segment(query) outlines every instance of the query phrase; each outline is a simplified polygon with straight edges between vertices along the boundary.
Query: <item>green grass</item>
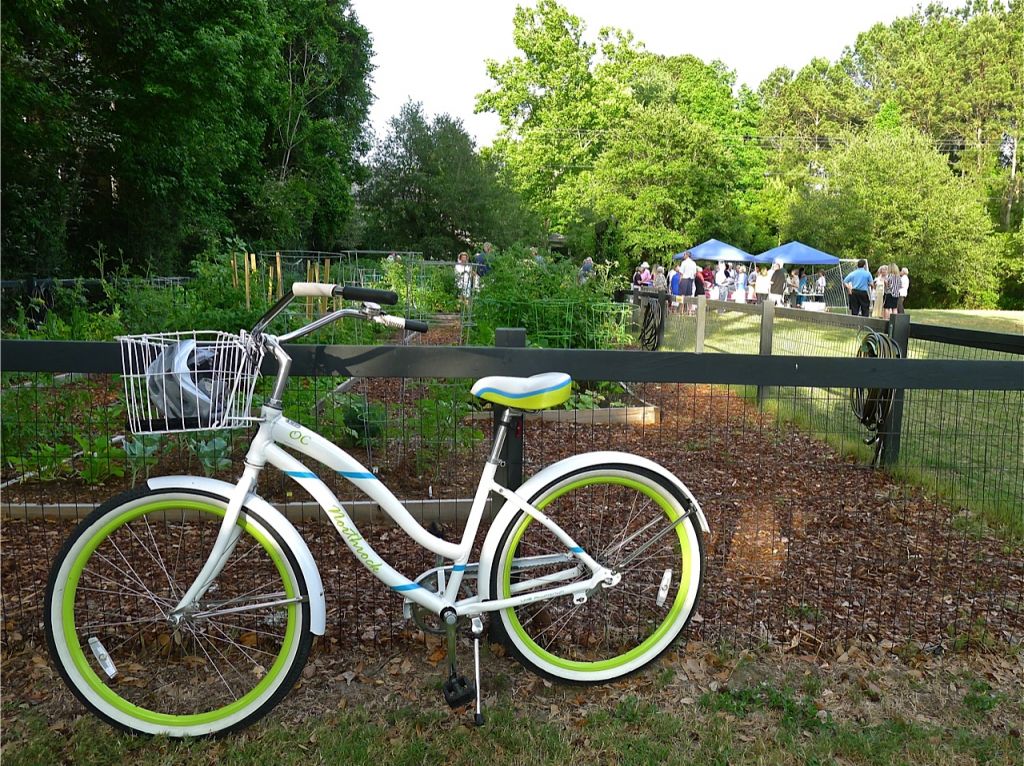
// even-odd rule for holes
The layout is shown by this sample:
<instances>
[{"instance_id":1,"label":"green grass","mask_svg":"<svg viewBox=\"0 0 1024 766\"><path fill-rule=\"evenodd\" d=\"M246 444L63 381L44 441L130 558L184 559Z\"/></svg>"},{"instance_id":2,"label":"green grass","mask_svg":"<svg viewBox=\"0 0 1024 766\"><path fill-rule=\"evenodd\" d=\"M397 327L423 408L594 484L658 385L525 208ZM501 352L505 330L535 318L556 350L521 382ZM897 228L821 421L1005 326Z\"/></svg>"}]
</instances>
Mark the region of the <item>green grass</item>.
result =
<instances>
[{"instance_id":1,"label":"green grass","mask_svg":"<svg viewBox=\"0 0 1024 766\"><path fill-rule=\"evenodd\" d=\"M992 332L1024 334L1024 311L965 310L933 310L916 310L909 312L912 322L934 325L938 325Z\"/></svg>"},{"instance_id":2,"label":"green grass","mask_svg":"<svg viewBox=\"0 0 1024 766\"><path fill-rule=\"evenodd\" d=\"M989 526L1011 541L1024 540L1024 524L1021 456L1024 452L1024 392L910 390L905 401L900 460L893 470L894 474L948 500L953 506L969 508L973 520L980 526ZM869 434L853 415L847 389L770 388L765 407L783 421L795 423L831 444L843 454L851 454L863 461L871 460L872 450L861 442ZM778 355L810 355L851 357L857 354L862 332L851 329L815 326L793 320L776 319L773 352ZM705 350L712 353L758 353L759 317L751 315L709 312ZM911 320L1005 333L1024 332L1024 312L966 311L913 311ZM911 340L911 357L917 359L959 358L1020 361L1020 357L993 352L968 350L944 344ZM694 321L675 318L666 330L666 349L692 350ZM748 387L743 393L752 398L755 389Z\"/></svg>"},{"instance_id":3,"label":"green grass","mask_svg":"<svg viewBox=\"0 0 1024 766\"><path fill-rule=\"evenodd\" d=\"M336 763L343 764L528 764L609 763L638 766L659 763L724 764L945 763L972 762L999 764L1020 763L1021 743L1011 732L993 730L986 717L1001 701L985 702L980 713L970 708L963 724L941 725L914 722L897 716L875 723L833 720L830 714L819 717L812 699L787 687L776 688L763 684L753 689L705 693L696 704L664 709L630 696L613 705L583 712L540 708L527 716L503 704L489 710L484 728L471 727L461 716L403 709L374 716L364 711L341 711L308 718L303 724L285 724L271 720L225 740L176 742L162 738L136 738L116 733L88 716L58 731L50 730L40 716L22 711L12 722L10 705L5 711L4 763L10 766L50 763L102 764L131 762L136 766L173 764L272 765Z\"/></svg>"}]
</instances>

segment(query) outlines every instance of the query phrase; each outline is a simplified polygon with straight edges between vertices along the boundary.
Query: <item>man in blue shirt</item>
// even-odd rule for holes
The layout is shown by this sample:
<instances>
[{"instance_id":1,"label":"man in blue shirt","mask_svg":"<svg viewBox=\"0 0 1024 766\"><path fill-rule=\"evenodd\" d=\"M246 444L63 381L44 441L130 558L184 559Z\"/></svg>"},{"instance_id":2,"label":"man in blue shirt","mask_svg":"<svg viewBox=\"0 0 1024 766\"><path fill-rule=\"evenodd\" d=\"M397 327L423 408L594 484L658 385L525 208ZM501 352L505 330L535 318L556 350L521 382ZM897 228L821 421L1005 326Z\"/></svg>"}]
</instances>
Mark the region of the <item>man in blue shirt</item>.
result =
<instances>
[{"instance_id":1,"label":"man in blue shirt","mask_svg":"<svg viewBox=\"0 0 1024 766\"><path fill-rule=\"evenodd\" d=\"M670 311L673 310L676 305L681 304L683 291L681 269L678 261L672 269L669 281L669 291L672 297L671 302L669 305Z\"/></svg>"},{"instance_id":2,"label":"man in blue shirt","mask_svg":"<svg viewBox=\"0 0 1024 766\"><path fill-rule=\"evenodd\" d=\"M860 315L865 317L869 316L870 301L869 294L873 281L871 274L866 268L867 264L864 259L858 259L857 268L844 278L843 283L848 293L848 302L851 315L856 316Z\"/></svg>"}]
</instances>

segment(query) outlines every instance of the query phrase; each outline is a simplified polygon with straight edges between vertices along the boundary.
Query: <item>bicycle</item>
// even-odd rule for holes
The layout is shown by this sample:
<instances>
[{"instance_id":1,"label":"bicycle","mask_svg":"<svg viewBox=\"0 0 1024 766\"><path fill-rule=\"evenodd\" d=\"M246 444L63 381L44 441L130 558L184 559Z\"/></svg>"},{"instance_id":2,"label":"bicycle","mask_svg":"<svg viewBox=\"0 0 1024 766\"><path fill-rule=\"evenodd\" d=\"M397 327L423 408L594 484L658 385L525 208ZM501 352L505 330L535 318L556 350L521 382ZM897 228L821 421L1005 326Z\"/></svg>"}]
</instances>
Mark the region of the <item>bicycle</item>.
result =
<instances>
[{"instance_id":1,"label":"bicycle","mask_svg":"<svg viewBox=\"0 0 1024 766\"><path fill-rule=\"evenodd\" d=\"M121 337L129 428L137 434L257 426L237 484L195 476L160 476L105 502L77 525L52 566L45 600L45 629L49 650L64 681L83 704L106 722L133 732L179 736L222 735L247 726L271 710L290 690L306 662L314 635L325 633L327 610L321 575L306 543L284 515L254 492L258 475L268 464L283 471L314 498L360 563L403 598L404 615L448 635L448 675L442 694L453 708L475 703L475 721L481 723L479 642L488 616L492 640L503 643L525 667L548 678L575 683L604 683L640 670L663 653L687 625L697 605L705 568L703 537L709 530L698 502L680 480L651 460L620 452L594 452L571 457L544 468L513 492L496 480L503 444L514 415L559 405L570 397L571 377L558 371L525 378L488 376L473 384L472 394L503 409L460 541L448 542L422 526L375 475L340 447L281 413L291 360L282 345L344 317L425 333L426 324L388 314L380 307L398 302L395 293L358 287L299 282L246 333L174 333ZM437 555L442 564L409 579L380 557L330 489L295 454L309 457L344 477L378 504L412 540ZM338 297L362 302L360 308L339 308L295 330L276 337L265 330L294 297ZM474 642L475 684L459 674L456 663L457 628L468 619ZM256 381L267 353L278 362L272 393L255 416L250 412ZM502 504L483 538L478 562L469 559L490 497Z\"/></svg>"}]
</instances>

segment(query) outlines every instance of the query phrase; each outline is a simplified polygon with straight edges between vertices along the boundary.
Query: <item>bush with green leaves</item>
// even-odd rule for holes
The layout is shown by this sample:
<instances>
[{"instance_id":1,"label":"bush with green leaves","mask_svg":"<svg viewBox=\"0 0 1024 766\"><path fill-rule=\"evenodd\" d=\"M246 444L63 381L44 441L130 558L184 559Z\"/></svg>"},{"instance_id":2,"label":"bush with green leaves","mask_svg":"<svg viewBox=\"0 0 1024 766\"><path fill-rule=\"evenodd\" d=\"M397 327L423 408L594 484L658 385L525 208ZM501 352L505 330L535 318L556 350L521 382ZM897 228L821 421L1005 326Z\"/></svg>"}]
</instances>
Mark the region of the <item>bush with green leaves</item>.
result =
<instances>
[{"instance_id":1,"label":"bush with green leaves","mask_svg":"<svg viewBox=\"0 0 1024 766\"><path fill-rule=\"evenodd\" d=\"M426 260L416 256L405 256L395 260L385 260L381 266L383 277L381 287L396 292L403 307L409 314L417 315L458 312L459 304L453 267L447 263Z\"/></svg>"},{"instance_id":2,"label":"bush with green leaves","mask_svg":"<svg viewBox=\"0 0 1024 766\"><path fill-rule=\"evenodd\" d=\"M386 409L384 405L376 402L371 402L362 394L347 392L334 397L337 420L342 425L342 433L338 443L345 447L368 447L383 435L386 422Z\"/></svg>"},{"instance_id":3,"label":"bush with green leaves","mask_svg":"<svg viewBox=\"0 0 1024 766\"><path fill-rule=\"evenodd\" d=\"M189 446L198 459L206 476L212 476L220 471L230 468L232 464L230 457L231 443L228 435L222 432L213 431L188 438Z\"/></svg>"},{"instance_id":4,"label":"bush with green leaves","mask_svg":"<svg viewBox=\"0 0 1024 766\"><path fill-rule=\"evenodd\" d=\"M135 486L140 475L148 474L148 469L155 465L159 459L159 454L163 441L161 435L148 435L144 434L124 441L123 446L128 466L131 472L132 486Z\"/></svg>"},{"instance_id":5,"label":"bush with green leaves","mask_svg":"<svg viewBox=\"0 0 1024 766\"><path fill-rule=\"evenodd\" d=\"M33 446L23 455L11 457L10 462L23 476L28 477L34 474L42 481L51 481L67 475L71 472L70 461L73 453L71 447L63 443L49 444L41 443Z\"/></svg>"},{"instance_id":6,"label":"bush with green leaves","mask_svg":"<svg viewBox=\"0 0 1024 766\"><path fill-rule=\"evenodd\" d=\"M587 281L581 282L577 263L550 256L541 265L526 252L507 251L491 256L491 268L474 299L472 343L479 345L493 345L496 327L525 327L531 344L549 347L598 349L619 347L629 342L628 307L612 301L615 284L609 276L609 265L597 265Z\"/></svg>"},{"instance_id":7,"label":"bush with green leaves","mask_svg":"<svg viewBox=\"0 0 1024 766\"><path fill-rule=\"evenodd\" d=\"M390 424L387 433L388 440L402 444L406 451L413 451L416 471L421 474L431 469L442 469L452 463L458 455L467 452L484 439L484 432L461 421L473 411L473 403L466 384L462 381L436 381L429 382L423 395L417 399L414 412L399 423Z\"/></svg>"},{"instance_id":8,"label":"bush with green leaves","mask_svg":"<svg viewBox=\"0 0 1024 766\"><path fill-rule=\"evenodd\" d=\"M114 446L109 438L105 436L90 437L76 434L75 439L81 449L81 453L78 457L79 466L76 471L77 475L88 485L98 485L112 477L124 477L124 454Z\"/></svg>"}]
</instances>

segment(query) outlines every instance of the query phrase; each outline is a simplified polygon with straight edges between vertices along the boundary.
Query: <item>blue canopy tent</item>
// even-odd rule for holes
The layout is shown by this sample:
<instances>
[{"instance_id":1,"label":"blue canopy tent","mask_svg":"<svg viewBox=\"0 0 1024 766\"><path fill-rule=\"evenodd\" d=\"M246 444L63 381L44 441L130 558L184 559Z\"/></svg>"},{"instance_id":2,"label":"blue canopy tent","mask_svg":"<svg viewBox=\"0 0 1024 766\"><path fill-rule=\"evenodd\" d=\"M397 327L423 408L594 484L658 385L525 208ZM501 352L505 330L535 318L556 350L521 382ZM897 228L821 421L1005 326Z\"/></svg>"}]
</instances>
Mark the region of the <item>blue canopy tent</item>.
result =
<instances>
[{"instance_id":1,"label":"blue canopy tent","mask_svg":"<svg viewBox=\"0 0 1024 766\"><path fill-rule=\"evenodd\" d=\"M711 239L688 250L694 260L705 260L735 262L754 262L754 256L738 248L715 239ZM684 257L684 253L679 253L674 256L674 260L680 260Z\"/></svg>"},{"instance_id":2,"label":"blue canopy tent","mask_svg":"<svg viewBox=\"0 0 1024 766\"><path fill-rule=\"evenodd\" d=\"M754 263L770 263L778 261L786 265L835 265L840 263L839 258L803 244L797 241L793 241L762 253L753 257Z\"/></svg>"}]
</instances>

